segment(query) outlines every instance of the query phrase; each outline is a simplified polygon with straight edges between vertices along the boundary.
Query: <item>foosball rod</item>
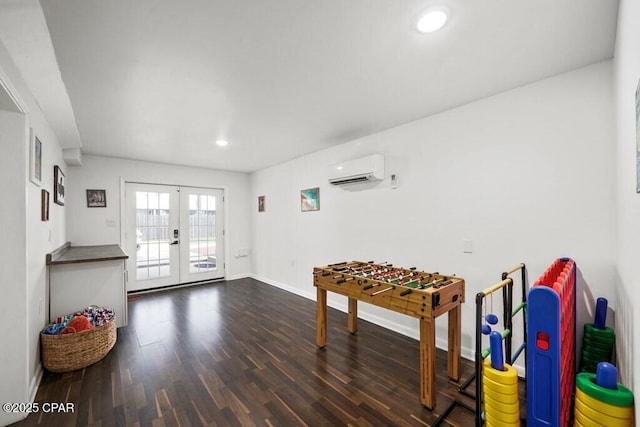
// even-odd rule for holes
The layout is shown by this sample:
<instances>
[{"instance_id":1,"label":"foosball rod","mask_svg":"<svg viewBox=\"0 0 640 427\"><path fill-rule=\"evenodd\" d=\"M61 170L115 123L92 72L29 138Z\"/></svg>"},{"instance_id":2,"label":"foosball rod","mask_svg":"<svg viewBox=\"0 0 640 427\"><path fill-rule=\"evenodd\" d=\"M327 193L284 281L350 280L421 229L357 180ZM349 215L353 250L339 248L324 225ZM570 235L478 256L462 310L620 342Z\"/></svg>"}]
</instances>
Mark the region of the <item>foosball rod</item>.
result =
<instances>
[{"instance_id":1,"label":"foosball rod","mask_svg":"<svg viewBox=\"0 0 640 427\"><path fill-rule=\"evenodd\" d=\"M396 285L403 286L408 286L418 281L417 286L419 286L425 283L419 283L426 279L426 278L423 277L421 275L420 277L405 283L399 283Z\"/></svg>"},{"instance_id":2,"label":"foosball rod","mask_svg":"<svg viewBox=\"0 0 640 427\"><path fill-rule=\"evenodd\" d=\"M385 275L391 274L395 271L391 270L385 270L387 269L382 270L378 269L379 270L370 270L361 274L361 277L366 278L370 278L378 281L377 277L382 277Z\"/></svg>"},{"instance_id":3,"label":"foosball rod","mask_svg":"<svg viewBox=\"0 0 640 427\"><path fill-rule=\"evenodd\" d=\"M356 268L352 269L352 273L357 275L359 274L364 275L370 273L368 272L373 272L380 271L380 268L375 268L377 267L373 266L366 264L368 265L364 265L360 268Z\"/></svg>"},{"instance_id":4,"label":"foosball rod","mask_svg":"<svg viewBox=\"0 0 640 427\"><path fill-rule=\"evenodd\" d=\"M354 261L354 262L343 264L341 264L333 268L333 271L339 272L350 271L355 271L364 268L364 266L369 265L367 264L362 262L358 262Z\"/></svg>"},{"instance_id":5,"label":"foosball rod","mask_svg":"<svg viewBox=\"0 0 640 427\"><path fill-rule=\"evenodd\" d=\"M384 280L384 277L377 276L379 277L372 277L371 279L375 281L376 281L376 283L368 285L364 287L363 286L363 290L367 290L372 288L375 287L380 286L381 282L385 284L390 283Z\"/></svg>"},{"instance_id":6,"label":"foosball rod","mask_svg":"<svg viewBox=\"0 0 640 427\"><path fill-rule=\"evenodd\" d=\"M416 272L417 268L415 267L410 267L409 269L405 268L398 267L394 267L390 264L387 266L382 266L385 268L376 270L378 271L382 271L381 270L386 273L388 272L391 273L399 274L403 275L403 276L420 274L420 272Z\"/></svg>"},{"instance_id":7,"label":"foosball rod","mask_svg":"<svg viewBox=\"0 0 640 427\"><path fill-rule=\"evenodd\" d=\"M375 296L388 291L391 290L395 289L395 287L394 286L390 286L390 287L383 289L379 291L377 291L371 294L371 296Z\"/></svg>"},{"instance_id":8,"label":"foosball rod","mask_svg":"<svg viewBox=\"0 0 640 427\"><path fill-rule=\"evenodd\" d=\"M384 262L379 263L375 263L372 261L368 262L366 266L372 267L370 268L372 269L392 268L393 268L393 264L386 261Z\"/></svg>"},{"instance_id":9,"label":"foosball rod","mask_svg":"<svg viewBox=\"0 0 640 427\"><path fill-rule=\"evenodd\" d=\"M373 265L369 262L364 263L362 262L354 262L353 264L357 265L354 267L350 266L346 267L349 268L353 271L359 271L363 270L368 267L369 268L373 268Z\"/></svg>"},{"instance_id":10,"label":"foosball rod","mask_svg":"<svg viewBox=\"0 0 640 427\"><path fill-rule=\"evenodd\" d=\"M405 284L398 283L402 280L408 277L414 277L413 272L408 276L402 276L394 278L389 278L385 279L384 276L372 277L373 280L375 280L400 286L405 286L409 284L417 281L419 282L425 279L424 277L420 276L416 279L408 282ZM433 275L426 273L428 274L427 278L432 276ZM417 274L419 273L414 273Z\"/></svg>"},{"instance_id":11,"label":"foosball rod","mask_svg":"<svg viewBox=\"0 0 640 427\"><path fill-rule=\"evenodd\" d=\"M422 273L416 272L410 272L410 274L394 278L390 281L391 280L387 279L387 282L394 284L400 284L399 282L407 278L415 277L418 276L418 279L411 280L411 281L407 283L415 282L414 281L423 279L423 276L419 275ZM394 283L392 282L396 281L399 283ZM429 273L427 277L431 276Z\"/></svg>"}]
</instances>

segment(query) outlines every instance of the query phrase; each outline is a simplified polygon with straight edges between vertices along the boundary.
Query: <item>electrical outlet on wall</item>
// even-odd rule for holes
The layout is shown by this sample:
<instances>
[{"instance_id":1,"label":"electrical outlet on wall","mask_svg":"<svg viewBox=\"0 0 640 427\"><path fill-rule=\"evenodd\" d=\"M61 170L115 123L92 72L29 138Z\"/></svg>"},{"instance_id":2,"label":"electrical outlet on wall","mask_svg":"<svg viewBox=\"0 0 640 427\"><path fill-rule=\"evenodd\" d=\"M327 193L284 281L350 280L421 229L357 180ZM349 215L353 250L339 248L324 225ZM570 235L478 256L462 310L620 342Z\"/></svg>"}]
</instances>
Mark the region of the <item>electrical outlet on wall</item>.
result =
<instances>
[{"instance_id":1,"label":"electrical outlet on wall","mask_svg":"<svg viewBox=\"0 0 640 427\"><path fill-rule=\"evenodd\" d=\"M237 251L236 258L239 258L246 257L250 256L250 250L248 249L240 249Z\"/></svg>"},{"instance_id":2,"label":"electrical outlet on wall","mask_svg":"<svg viewBox=\"0 0 640 427\"><path fill-rule=\"evenodd\" d=\"M473 253L474 249L474 243L472 239L463 239L463 253Z\"/></svg>"}]
</instances>

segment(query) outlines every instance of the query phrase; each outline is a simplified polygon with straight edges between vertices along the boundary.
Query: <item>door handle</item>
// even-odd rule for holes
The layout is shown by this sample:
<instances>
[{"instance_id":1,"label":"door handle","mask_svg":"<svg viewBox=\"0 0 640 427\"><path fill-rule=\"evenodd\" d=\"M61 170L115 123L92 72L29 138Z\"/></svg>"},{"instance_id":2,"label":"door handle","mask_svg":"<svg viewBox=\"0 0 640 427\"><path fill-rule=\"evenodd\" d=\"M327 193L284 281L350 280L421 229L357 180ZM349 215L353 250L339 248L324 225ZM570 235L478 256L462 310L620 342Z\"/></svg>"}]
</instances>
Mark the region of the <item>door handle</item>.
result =
<instances>
[{"instance_id":1,"label":"door handle","mask_svg":"<svg viewBox=\"0 0 640 427\"><path fill-rule=\"evenodd\" d=\"M177 240L169 244L171 245L175 245L179 244L179 241Z\"/></svg>"}]
</instances>

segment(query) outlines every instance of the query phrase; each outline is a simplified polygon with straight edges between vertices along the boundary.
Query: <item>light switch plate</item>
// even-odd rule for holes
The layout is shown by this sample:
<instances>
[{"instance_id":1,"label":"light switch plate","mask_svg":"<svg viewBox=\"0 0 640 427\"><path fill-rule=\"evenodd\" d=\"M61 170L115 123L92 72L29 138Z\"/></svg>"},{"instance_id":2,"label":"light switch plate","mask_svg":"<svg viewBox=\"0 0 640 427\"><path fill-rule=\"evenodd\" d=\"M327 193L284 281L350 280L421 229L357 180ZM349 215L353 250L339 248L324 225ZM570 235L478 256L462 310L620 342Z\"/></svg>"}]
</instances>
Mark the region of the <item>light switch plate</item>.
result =
<instances>
[{"instance_id":1,"label":"light switch plate","mask_svg":"<svg viewBox=\"0 0 640 427\"><path fill-rule=\"evenodd\" d=\"M472 239L463 239L463 253L473 253L474 249L474 243Z\"/></svg>"}]
</instances>

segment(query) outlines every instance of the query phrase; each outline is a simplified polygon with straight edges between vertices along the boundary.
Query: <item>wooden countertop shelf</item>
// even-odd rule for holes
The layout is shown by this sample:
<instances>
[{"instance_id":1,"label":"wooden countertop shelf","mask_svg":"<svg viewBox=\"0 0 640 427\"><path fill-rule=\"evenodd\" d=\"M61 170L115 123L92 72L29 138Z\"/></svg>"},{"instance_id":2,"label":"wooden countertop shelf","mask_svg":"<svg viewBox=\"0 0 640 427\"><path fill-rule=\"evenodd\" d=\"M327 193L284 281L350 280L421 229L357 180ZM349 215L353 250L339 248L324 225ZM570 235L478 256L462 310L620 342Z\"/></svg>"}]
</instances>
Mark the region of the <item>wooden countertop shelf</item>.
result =
<instances>
[{"instance_id":1,"label":"wooden countertop shelf","mask_svg":"<svg viewBox=\"0 0 640 427\"><path fill-rule=\"evenodd\" d=\"M46 265L52 265L69 264L101 261L120 260L128 259L128 255L117 244L89 246L71 246L71 242L67 242L54 251L46 255Z\"/></svg>"}]
</instances>

